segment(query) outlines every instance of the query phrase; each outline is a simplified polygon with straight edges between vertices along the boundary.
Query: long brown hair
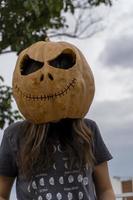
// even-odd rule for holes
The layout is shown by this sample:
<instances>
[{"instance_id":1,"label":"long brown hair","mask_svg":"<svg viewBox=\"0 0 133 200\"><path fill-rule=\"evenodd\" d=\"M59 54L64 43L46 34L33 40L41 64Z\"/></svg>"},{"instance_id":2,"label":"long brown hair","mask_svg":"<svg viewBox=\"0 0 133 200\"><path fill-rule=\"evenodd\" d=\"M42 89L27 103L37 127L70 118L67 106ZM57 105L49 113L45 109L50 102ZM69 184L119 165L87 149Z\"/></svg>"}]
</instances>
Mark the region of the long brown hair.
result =
<instances>
[{"instance_id":1,"label":"long brown hair","mask_svg":"<svg viewBox=\"0 0 133 200\"><path fill-rule=\"evenodd\" d=\"M77 162L80 168L87 163L91 166L93 166L95 160L92 149L93 139L91 131L84 121L84 119L64 119L60 121L55 123L50 123L37 125L27 122L21 138L20 150L18 154L18 163L22 174L27 177L30 178L33 174L41 171L48 168L54 161L54 157L52 143L58 138L61 144L66 151L68 155L70 165L70 168L74 166Z\"/></svg>"}]
</instances>

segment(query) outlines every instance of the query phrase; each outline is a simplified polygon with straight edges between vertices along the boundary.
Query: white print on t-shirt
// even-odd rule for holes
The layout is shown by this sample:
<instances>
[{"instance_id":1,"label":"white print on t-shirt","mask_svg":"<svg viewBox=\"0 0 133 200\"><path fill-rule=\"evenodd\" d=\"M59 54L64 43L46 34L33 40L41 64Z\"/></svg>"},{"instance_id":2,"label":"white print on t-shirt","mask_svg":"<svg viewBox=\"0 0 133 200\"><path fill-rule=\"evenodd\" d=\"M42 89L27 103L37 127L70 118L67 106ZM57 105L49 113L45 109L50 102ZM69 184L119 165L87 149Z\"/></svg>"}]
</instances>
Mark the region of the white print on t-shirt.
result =
<instances>
[{"instance_id":1,"label":"white print on t-shirt","mask_svg":"<svg viewBox=\"0 0 133 200\"><path fill-rule=\"evenodd\" d=\"M39 182L41 186L42 186L46 185L44 183L44 178L40 178Z\"/></svg>"},{"instance_id":2,"label":"white print on t-shirt","mask_svg":"<svg viewBox=\"0 0 133 200\"><path fill-rule=\"evenodd\" d=\"M47 193L46 195L46 199L49 200L53 199L52 198L52 194L51 193Z\"/></svg>"},{"instance_id":3,"label":"white print on t-shirt","mask_svg":"<svg viewBox=\"0 0 133 200\"><path fill-rule=\"evenodd\" d=\"M68 178L68 182L70 183L74 182L74 177L71 175L69 175Z\"/></svg>"},{"instance_id":4,"label":"white print on t-shirt","mask_svg":"<svg viewBox=\"0 0 133 200\"><path fill-rule=\"evenodd\" d=\"M86 185L87 185L89 181L88 178L89 177L84 177L83 180L83 184Z\"/></svg>"},{"instance_id":5,"label":"white print on t-shirt","mask_svg":"<svg viewBox=\"0 0 133 200\"><path fill-rule=\"evenodd\" d=\"M68 164L68 158L63 156L61 156L60 161L61 162L55 162L50 169L50 172L39 174L33 177L28 187L28 192L31 193L32 197L37 200L65 200L72 200L77 199L75 200L80 200L84 199L84 187L85 187L89 184L89 180L85 173L79 173L79 171L78 167L76 167L72 170L69 169ZM60 145L55 146L54 144L53 149L54 149L53 153L64 154L62 153L63 151ZM62 167L63 171L59 171L60 167Z\"/></svg>"},{"instance_id":6,"label":"white print on t-shirt","mask_svg":"<svg viewBox=\"0 0 133 200\"><path fill-rule=\"evenodd\" d=\"M39 195L38 200L43 200L42 196L40 196Z\"/></svg>"},{"instance_id":7,"label":"white print on t-shirt","mask_svg":"<svg viewBox=\"0 0 133 200\"><path fill-rule=\"evenodd\" d=\"M52 176L49 180L50 185L55 185L54 178Z\"/></svg>"},{"instance_id":8,"label":"white print on t-shirt","mask_svg":"<svg viewBox=\"0 0 133 200\"><path fill-rule=\"evenodd\" d=\"M77 178L78 182L82 182L83 180L83 175L79 174Z\"/></svg>"},{"instance_id":9,"label":"white print on t-shirt","mask_svg":"<svg viewBox=\"0 0 133 200\"><path fill-rule=\"evenodd\" d=\"M83 193L81 192L78 193L79 200L83 199Z\"/></svg>"},{"instance_id":10,"label":"white print on t-shirt","mask_svg":"<svg viewBox=\"0 0 133 200\"><path fill-rule=\"evenodd\" d=\"M57 193L56 197L57 197L58 200L61 200L62 198L62 194L61 193Z\"/></svg>"},{"instance_id":11,"label":"white print on t-shirt","mask_svg":"<svg viewBox=\"0 0 133 200\"><path fill-rule=\"evenodd\" d=\"M70 192L68 192L68 200L72 200L73 198L73 194Z\"/></svg>"},{"instance_id":12,"label":"white print on t-shirt","mask_svg":"<svg viewBox=\"0 0 133 200\"><path fill-rule=\"evenodd\" d=\"M64 184L64 179L62 175L59 179L59 183L62 184Z\"/></svg>"}]
</instances>

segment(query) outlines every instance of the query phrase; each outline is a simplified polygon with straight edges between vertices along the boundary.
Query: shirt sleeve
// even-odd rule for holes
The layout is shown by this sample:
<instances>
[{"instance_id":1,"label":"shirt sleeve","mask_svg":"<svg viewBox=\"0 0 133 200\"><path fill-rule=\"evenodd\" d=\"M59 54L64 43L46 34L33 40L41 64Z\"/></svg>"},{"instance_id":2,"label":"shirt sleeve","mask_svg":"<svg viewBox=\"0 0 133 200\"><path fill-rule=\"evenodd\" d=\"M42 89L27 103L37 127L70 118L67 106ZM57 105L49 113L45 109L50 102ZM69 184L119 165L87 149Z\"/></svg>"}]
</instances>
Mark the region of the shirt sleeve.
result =
<instances>
[{"instance_id":1,"label":"shirt sleeve","mask_svg":"<svg viewBox=\"0 0 133 200\"><path fill-rule=\"evenodd\" d=\"M3 137L0 148L0 174L1 176L16 177L17 175L17 167L16 163L15 156L13 153L12 147L8 136L7 133L7 131L5 131Z\"/></svg>"},{"instance_id":2,"label":"shirt sleeve","mask_svg":"<svg viewBox=\"0 0 133 200\"><path fill-rule=\"evenodd\" d=\"M92 132L93 136L93 151L96 162L96 166L97 165L103 162L111 160L113 158L106 145L101 135L99 128L96 123L97 122L95 122L91 120L87 120L87 124L88 124Z\"/></svg>"}]
</instances>

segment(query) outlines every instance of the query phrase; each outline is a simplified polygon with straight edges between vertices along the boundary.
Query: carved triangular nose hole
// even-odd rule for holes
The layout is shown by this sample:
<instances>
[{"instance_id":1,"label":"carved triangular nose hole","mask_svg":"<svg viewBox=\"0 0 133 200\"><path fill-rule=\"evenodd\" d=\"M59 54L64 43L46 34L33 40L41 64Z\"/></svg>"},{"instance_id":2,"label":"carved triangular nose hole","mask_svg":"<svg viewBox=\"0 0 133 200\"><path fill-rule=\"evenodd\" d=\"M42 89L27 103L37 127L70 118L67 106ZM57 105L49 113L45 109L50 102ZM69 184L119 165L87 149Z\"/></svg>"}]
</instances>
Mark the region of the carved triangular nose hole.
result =
<instances>
[{"instance_id":1,"label":"carved triangular nose hole","mask_svg":"<svg viewBox=\"0 0 133 200\"><path fill-rule=\"evenodd\" d=\"M43 81L44 79L44 75L42 74L40 78L40 81Z\"/></svg>"},{"instance_id":2,"label":"carved triangular nose hole","mask_svg":"<svg viewBox=\"0 0 133 200\"><path fill-rule=\"evenodd\" d=\"M48 72L48 76L50 80L54 80L53 76L49 73Z\"/></svg>"}]
</instances>

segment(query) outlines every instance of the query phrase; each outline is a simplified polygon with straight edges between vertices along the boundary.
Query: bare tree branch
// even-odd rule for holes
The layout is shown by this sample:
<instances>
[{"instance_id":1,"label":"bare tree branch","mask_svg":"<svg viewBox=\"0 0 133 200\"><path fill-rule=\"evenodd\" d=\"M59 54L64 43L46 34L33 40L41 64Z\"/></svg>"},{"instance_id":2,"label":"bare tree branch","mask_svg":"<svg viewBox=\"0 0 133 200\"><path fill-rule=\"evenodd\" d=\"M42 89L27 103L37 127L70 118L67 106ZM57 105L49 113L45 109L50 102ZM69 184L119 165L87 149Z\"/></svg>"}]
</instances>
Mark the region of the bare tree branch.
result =
<instances>
[{"instance_id":1,"label":"bare tree branch","mask_svg":"<svg viewBox=\"0 0 133 200\"><path fill-rule=\"evenodd\" d=\"M104 28L101 22L104 20L104 17L96 16L94 19L94 15L93 10L91 10L87 8L87 10L81 9L77 9L73 18L73 24L70 25L73 27L73 30L70 31L71 27L65 30L66 29L62 29L60 33L60 30L49 30L48 35L48 36L52 38L54 37L58 37L63 36L68 37L81 39L85 39L89 37L90 37L98 32L100 32L105 29ZM69 18L70 18L72 24L71 15L70 15L66 17Z\"/></svg>"},{"instance_id":2,"label":"bare tree branch","mask_svg":"<svg viewBox=\"0 0 133 200\"><path fill-rule=\"evenodd\" d=\"M80 36L81 36L86 32L87 32L88 29L90 29L90 30L97 24L102 21L102 18L97 19L95 21L93 20L94 21L90 20L89 23L84 26L78 34ZM96 32L96 30L93 31Z\"/></svg>"},{"instance_id":3,"label":"bare tree branch","mask_svg":"<svg viewBox=\"0 0 133 200\"><path fill-rule=\"evenodd\" d=\"M4 51L0 52L0 54L12 53L14 51L10 50L6 50L8 51Z\"/></svg>"}]
</instances>

